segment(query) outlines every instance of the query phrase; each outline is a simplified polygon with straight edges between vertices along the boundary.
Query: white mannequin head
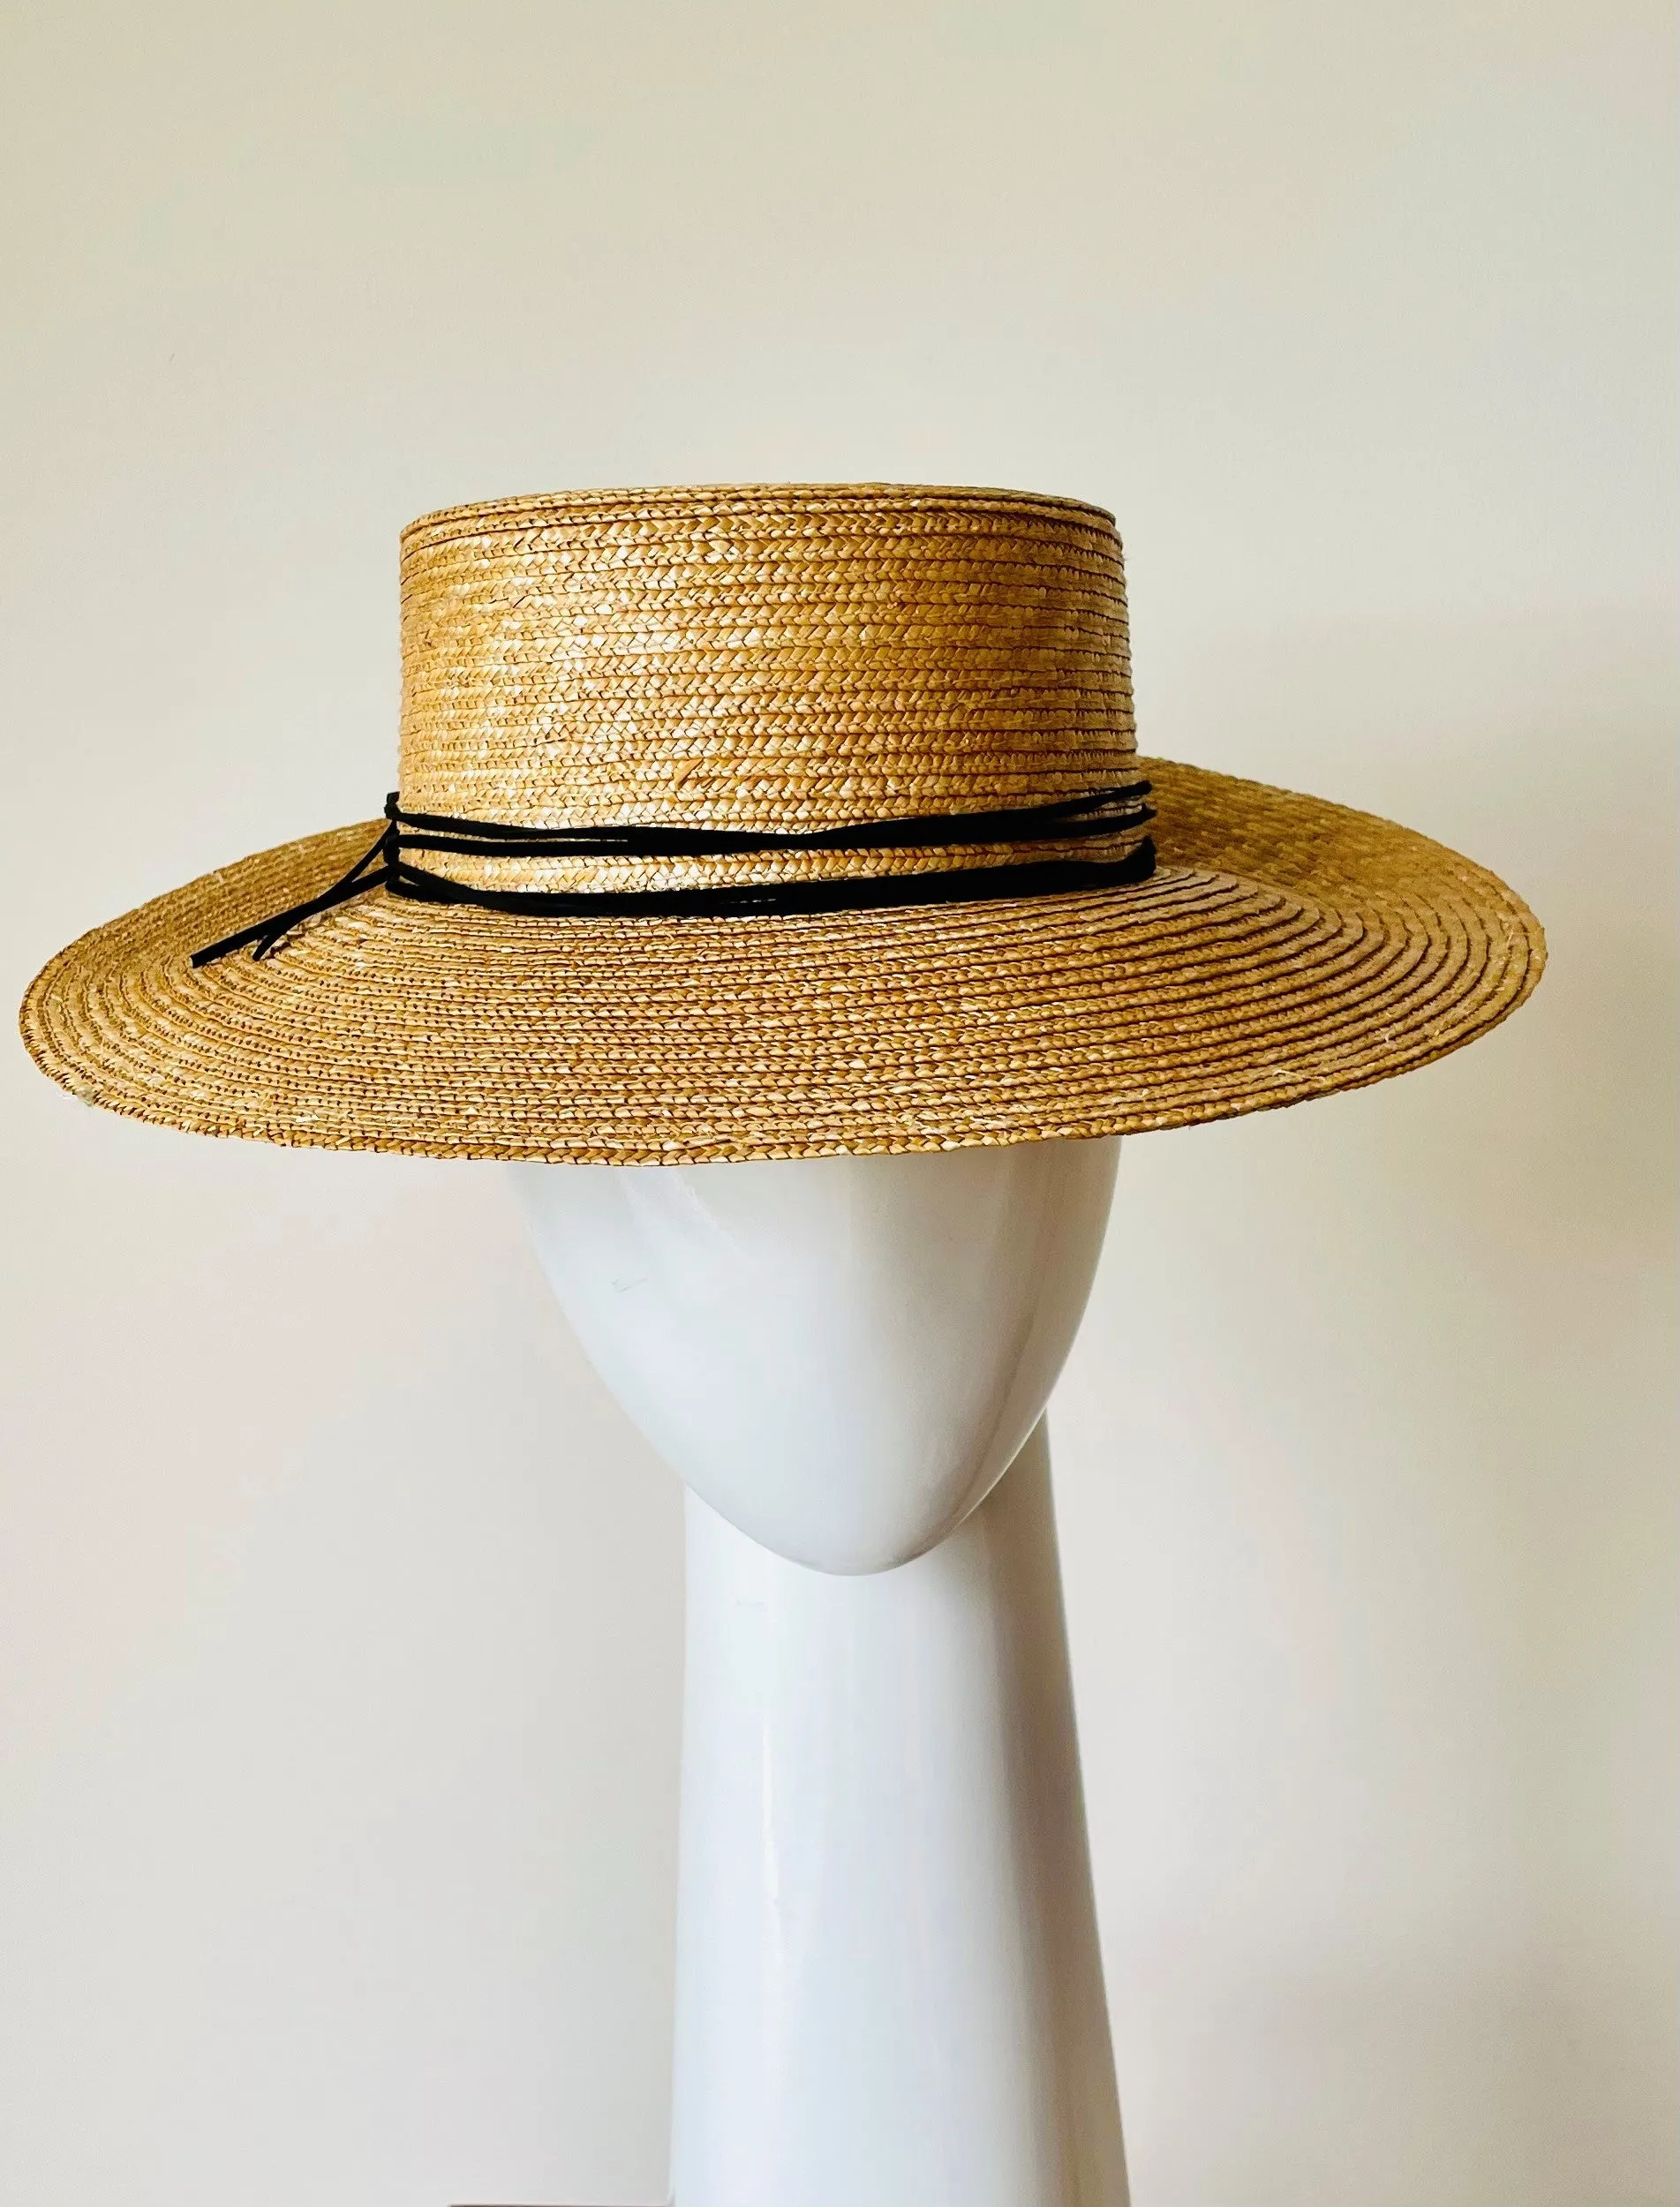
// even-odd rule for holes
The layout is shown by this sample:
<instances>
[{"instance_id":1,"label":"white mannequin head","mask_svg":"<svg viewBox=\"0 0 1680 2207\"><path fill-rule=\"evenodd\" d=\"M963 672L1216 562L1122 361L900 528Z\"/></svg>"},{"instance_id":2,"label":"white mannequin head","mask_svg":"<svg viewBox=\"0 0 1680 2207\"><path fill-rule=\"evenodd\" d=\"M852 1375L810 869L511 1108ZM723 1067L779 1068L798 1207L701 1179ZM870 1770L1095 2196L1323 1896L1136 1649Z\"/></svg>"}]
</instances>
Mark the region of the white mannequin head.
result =
<instances>
[{"instance_id":1,"label":"white mannequin head","mask_svg":"<svg viewBox=\"0 0 1680 2207\"><path fill-rule=\"evenodd\" d=\"M789 1559L834 1573L892 1569L938 1543L986 1496L1036 1425L1077 1329L1101 1246L1118 1156L1117 1139L886 1156L679 1167L517 1164L510 1167L547 1277L591 1360L628 1413L693 1491L743 1533Z\"/></svg>"}]
</instances>

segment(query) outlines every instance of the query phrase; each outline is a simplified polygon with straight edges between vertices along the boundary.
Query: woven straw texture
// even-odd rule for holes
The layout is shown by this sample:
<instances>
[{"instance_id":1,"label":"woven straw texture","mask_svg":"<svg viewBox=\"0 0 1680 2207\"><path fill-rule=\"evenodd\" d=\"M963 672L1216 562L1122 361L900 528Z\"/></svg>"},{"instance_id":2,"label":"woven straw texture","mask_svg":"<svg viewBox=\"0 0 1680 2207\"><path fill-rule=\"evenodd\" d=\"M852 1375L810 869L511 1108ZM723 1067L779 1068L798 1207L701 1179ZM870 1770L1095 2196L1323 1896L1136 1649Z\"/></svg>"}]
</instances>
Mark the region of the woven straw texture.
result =
<instances>
[{"instance_id":1,"label":"woven straw texture","mask_svg":"<svg viewBox=\"0 0 1680 2207\"><path fill-rule=\"evenodd\" d=\"M1144 1131L1280 1105L1403 1072L1472 1040L1518 1006L1540 976L1543 940L1532 915L1494 876L1408 830L1328 803L1134 754L1123 577L1112 520L1095 507L1018 493L868 486L583 493L461 508L414 523L403 537L401 788L407 809L544 826L635 822L784 832L1043 802L1149 775L1158 870L1142 884L1047 896L750 919L542 915L411 903L379 890L308 921L263 961L240 953L195 970L193 950L323 891L375 840L377 821L330 832L230 865L79 939L39 975L23 1006L24 1038L45 1072L90 1102L190 1130L304 1144L467 1156L664 1164L899 1150ZM1123 857L1141 830L1080 841L640 858L440 856L427 863L484 887L641 889L1013 862L1042 856Z\"/></svg>"}]
</instances>

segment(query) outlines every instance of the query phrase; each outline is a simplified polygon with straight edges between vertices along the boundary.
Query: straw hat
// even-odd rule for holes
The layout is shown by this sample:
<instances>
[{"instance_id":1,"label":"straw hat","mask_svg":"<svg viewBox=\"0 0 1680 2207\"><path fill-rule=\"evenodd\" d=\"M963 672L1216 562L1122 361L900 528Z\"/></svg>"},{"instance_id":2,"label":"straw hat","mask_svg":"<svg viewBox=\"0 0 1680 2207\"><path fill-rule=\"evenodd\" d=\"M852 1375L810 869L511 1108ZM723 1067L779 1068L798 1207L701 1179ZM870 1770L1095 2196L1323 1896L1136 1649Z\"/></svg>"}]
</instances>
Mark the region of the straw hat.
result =
<instances>
[{"instance_id":1,"label":"straw hat","mask_svg":"<svg viewBox=\"0 0 1680 2207\"><path fill-rule=\"evenodd\" d=\"M1540 976L1543 938L1526 906L1493 875L1415 832L1334 804L1135 753L1120 547L1109 514L1077 501L999 491L870 486L585 493L499 501L427 516L403 533L400 795L386 813L235 862L84 936L50 962L26 995L22 1032L43 1071L90 1102L196 1132L435 1156L674 1163L920 1149L1158 1129L1293 1103L1402 1073L1471 1041L1518 1006Z\"/></svg>"}]
</instances>

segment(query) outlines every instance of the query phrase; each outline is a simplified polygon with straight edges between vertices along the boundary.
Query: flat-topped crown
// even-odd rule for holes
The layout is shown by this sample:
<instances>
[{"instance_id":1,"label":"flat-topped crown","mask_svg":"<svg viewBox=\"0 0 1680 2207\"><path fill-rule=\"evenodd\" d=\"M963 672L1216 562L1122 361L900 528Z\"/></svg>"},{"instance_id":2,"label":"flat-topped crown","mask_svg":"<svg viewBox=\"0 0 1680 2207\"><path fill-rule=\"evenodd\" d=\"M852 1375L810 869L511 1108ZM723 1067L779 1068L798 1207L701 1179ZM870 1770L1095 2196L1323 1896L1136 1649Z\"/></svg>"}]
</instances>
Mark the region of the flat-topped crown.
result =
<instances>
[{"instance_id":1,"label":"flat-topped crown","mask_svg":"<svg viewBox=\"0 0 1680 2207\"><path fill-rule=\"evenodd\" d=\"M402 798L408 810L538 826L629 822L800 833L865 821L1031 805L1123 782L1135 751L1120 546L1111 515L1072 500L994 490L867 485L573 492L460 507L418 519L402 536ZM708 878L975 863L971 845L954 852L831 853L704 862ZM520 861L532 878L677 881L693 875L696 862ZM505 863L459 859L463 879Z\"/></svg>"}]
</instances>

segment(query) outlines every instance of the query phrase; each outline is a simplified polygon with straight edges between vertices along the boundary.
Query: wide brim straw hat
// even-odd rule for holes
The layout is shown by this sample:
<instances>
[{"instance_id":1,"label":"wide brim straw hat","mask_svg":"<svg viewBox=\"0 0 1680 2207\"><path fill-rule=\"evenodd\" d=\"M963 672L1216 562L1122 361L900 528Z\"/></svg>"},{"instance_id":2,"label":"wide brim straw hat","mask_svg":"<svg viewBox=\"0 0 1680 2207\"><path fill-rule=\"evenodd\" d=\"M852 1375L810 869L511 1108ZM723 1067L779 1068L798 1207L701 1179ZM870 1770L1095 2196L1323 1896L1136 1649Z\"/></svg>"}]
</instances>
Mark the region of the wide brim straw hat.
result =
<instances>
[{"instance_id":1,"label":"wide brim straw hat","mask_svg":"<svg viewBox=\"0 0 1680 2207\"><path fill-rule=\"evenodd\" d=\"M1540 976L1543 937L1524 903L1489 872L1414 832L1334 803L1135 753L1120 545L1108 513L1070 500L997 491L867 485L597 492L496 501L425 516L401 539L403 688L399 787L384 815L234 862L85 935L47 965L22 1007L26 1045L49 1075L93 1104L198 1133L434 1156L647 1164L917 1150L1156 1130L1292 1104L1400 1073L1469 1043L1518 1006Z\"/></svg>"}]
</instances>

